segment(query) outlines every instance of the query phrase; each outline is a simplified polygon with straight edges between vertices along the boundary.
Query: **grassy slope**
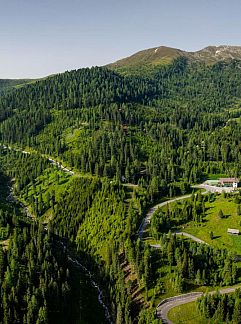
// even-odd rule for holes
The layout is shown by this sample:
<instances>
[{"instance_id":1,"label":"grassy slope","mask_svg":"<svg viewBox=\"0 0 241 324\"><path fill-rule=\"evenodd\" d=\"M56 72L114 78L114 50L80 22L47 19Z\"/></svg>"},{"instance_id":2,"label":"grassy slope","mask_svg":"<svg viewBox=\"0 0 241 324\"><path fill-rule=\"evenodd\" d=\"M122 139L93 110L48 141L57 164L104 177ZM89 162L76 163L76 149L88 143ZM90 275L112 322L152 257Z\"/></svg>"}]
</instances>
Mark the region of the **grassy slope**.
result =
<instances>
[{"instance_id":1,"label":"grassy slope","mask_svg":"<svg viewBox=\"0 0 241 324\"><path fill-rule=\"evenodd\" d=\"M182 51L176 49L170 48L163 46L144 50L134 54L126 58L120 60L111 64L107 65L107 67L116 71L124 75L134 75L151 74L157 71L157 68L169 64L176 58L182 55Z\"/></svg>"},{"instance_id":2,"label":"grassy slope","mask_svg":"<svg viewBox=\"0 0 241 324\"><path fill-rule=\"evenodd\" d=\"M214 202L206 202L206 215L202 223L198 225L192 221L186 224L182 225L179 229L183 231L193 235L209 244L214 247L221 248L226 248L230 251L236 253L241 254L241 236L233 236L228 234L227 231L228 228L233 228L241 230L241 216L237 216L237 205L232 198L225 198L221 195L218 195ZM224 212L225 218L221 219L217 216L220 209ZM210 234L211 230L215 236L213 240L210 239ZM181 205L183 202L176 202L168 206L170 207L175 204ZM159 244L155 239L151 242L154 244ZM166 206L162 208L166 210Z\"/></svg>"},{"instance_id":3,"label":"grassy slope","mask_svg":"<svg viewBox=\"0 0 241 324\"><path fill-rule=\"evenodd\" d=\"M47 195L51 196L54 191L55 201L57 202L61 199L63 191L66 190L68 185L70 184L74 177L72 177L68 174L58 169L51 166L51 167L43 171L42 175L35 179L35 190L32 184L30 184L24 188L24 191L20 197L25 203L29 204L29 197L32 196L36 199L40 197L40 192L41 192L44 204L47 202ZM52 216L52 208L46 210L42 217L44 221L48 221ZM31 207L29 206L29 207L31 211Z\"/></svg>"},{"instance_id":4,"label":"grassy slope","mask_svg":"<svg viewBox=\"0 0 241 324\"><path fill-rule=\"evenodd\" d=\"M220 194L213 203L206 203L207 209L205 222L200 226L198 228L194 222L187 223L182 230L191 234L205 241L211 245L219 248L223 247L235 253L241 253L241 236L230 236L227 232L227 228L236 228L241 229L240 223L241 221L241 216L236 215L237 204L231 199L227 199ZM164 265L157 270L160 274L160 278L154 287L149 290L148 294L151 296L155 295L154 304L156 305L163 299L177 295L177 293L174 289L171 280L174 274L169 272ZM196 291L201 291L205 292L215 290L215 287L202 286L198 286L190 284L187 288L185 292ZM157 240L147 237L145 241L148 244L160 244ZM217 215L220 209L222 209L225 215L230 215L224 219L220 219ZM212 231L216 237L213 241L210 238L210 231ZM177 202L174 204L180 204L183 202ZM241 265L237 263L238 269ZM164 288L165 293L161 293Z\"/></svg>"},{"instance_id":5,"label":"grassy slope","mask_svg":"<svg viewBox=\"0 0 241 324\"><path fill-rule=\"evenodd\" d=\"M190 324L207 324L212 322L202 317L199 313L196 307L196 302L192 302L186 304L175 307L170 310L168 314L169 319L175 324L181 323Z\"/></svg>"},{"instance_id":6,"label":"grassy slope","mask_svg":"<svg viewBox=\"0 0 241 324\"><path fill-rule=\"evenodd\" d=\"M207 207L206 216L201 226L196 226L193 221L185 225L183 230L186 232L198 237L206 242L211 245L219 248L224 247L233 252L241 254L241 236L233 236L228 234L227 231L228 228L234 228L241 229L241 217L237 215L236 211L237 209L237 204L234 203L232 199L226 199L221 195L216 198L214 202L205 204ZM226 218L220 219L218 215L219 210L222 210ZM211 230L215 236L213 240L210 239L210 234Z\"/></svg>"}]
</instances>

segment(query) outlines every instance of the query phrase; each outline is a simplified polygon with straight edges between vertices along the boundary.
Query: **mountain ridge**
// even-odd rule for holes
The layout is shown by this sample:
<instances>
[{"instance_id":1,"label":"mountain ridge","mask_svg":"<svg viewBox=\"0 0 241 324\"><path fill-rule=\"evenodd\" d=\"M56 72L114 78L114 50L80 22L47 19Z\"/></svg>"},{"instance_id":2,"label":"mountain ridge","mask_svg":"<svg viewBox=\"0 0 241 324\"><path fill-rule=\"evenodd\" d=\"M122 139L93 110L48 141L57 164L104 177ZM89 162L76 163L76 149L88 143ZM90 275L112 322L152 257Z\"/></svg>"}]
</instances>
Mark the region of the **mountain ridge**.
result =
<instances>
[{"instance_id":1,"label":"mountain ridge","mask_svg":"<svg viewBox=\"0 0 241 324\"><path fill-rule=\"evenodd\" d=\"M191 63L204 63L208 65L211 65L221 61L232 60L241 60L241 45L236 46L232 45L210 45L196 51L188 51L163 45L142 50L141 50L129 56L120 59L116 61L103 66L107 68L123 74L142 74L142 72L153 72L157 68L170 63L175 59L179 57L184 57ZM0 92L7 89L21 87L53 76L57 74L51 74L42 78L30 79L27 78L23 79L16 79L6 78L0 79ZM61 74L69 71L56 73Z\"/></svg>"},{"instance_id":2,"label":"mountain ridge","mask_svg":"<svg viewBox=\"0 0 241 324\"><path fill-rule=\"evenodd\" d=\"M185 57L191 63L197 62L204 63L209 65L222 61L233 59L241 60L241 46L222 45L214 46L211 45L197 51L187 51L176 48L169 47L161 45L161 46L151 48L139 51L125 58L123 58L107 65L106 66L119 72L127 73L145 71L151 70L157 67L171 63L175 59L179 57Z\"/></svg>"}]
</instances>

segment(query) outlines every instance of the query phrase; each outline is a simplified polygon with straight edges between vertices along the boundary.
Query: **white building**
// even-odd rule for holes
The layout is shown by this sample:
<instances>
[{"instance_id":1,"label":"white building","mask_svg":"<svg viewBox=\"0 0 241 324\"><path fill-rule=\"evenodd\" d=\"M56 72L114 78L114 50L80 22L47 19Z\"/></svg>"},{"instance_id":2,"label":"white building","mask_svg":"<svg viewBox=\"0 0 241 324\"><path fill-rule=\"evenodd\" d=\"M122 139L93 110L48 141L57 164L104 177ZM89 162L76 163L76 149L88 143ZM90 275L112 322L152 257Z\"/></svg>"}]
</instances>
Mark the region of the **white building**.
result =
<instances>
[{"instance_id":1,"label":"white building","mask_svg":"<svg viewBox=\"0 0 241 324\"><path fill-rule=\"evenodd\" d=\"M239 183L239 179L237 178L220 178L219 180L219 184L223 187L230 187L237 188Z\"/></svg>"}]
</instances>

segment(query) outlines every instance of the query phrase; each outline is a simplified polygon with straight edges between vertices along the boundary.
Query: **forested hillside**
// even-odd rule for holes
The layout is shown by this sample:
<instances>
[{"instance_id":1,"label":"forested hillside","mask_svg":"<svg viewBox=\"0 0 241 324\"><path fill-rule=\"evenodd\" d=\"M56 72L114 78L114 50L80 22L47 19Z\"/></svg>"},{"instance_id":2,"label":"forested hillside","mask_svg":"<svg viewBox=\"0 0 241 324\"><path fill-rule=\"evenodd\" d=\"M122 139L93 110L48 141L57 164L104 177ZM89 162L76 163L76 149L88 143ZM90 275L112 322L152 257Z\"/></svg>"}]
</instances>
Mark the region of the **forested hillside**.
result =
<instances>
[{"instance_id":1,"label":"forested hillside","mask_svg":"<svg viewBox=\"0 0 241 324\"><path fill-rule=\"evenodd\" d=\"M81 171L120 179L122 175L129 181L136 183L141 177L149 184L153 181L158 187L175 186L175 181L196 182L206 173L238 173L240 157L237 144L240 130L239 116L241 112L240 105L241 87L239 62L218 63L210 67L199 65L189 67L185 58L179 58L171 65L159 70L152 79L141 77L123 77L104 68L84 69L61 74L0 96L0 114L1 118L0 137L2 142L31 147L41 152L60 158L71 166Z\"/></svg>"},{"instance_id":2,"label":"forested hillside","mask_svg":"<svg viewBox=\"0 0 241 324\"><path fill-rule=\"evenodd\" d=\"M17 88L17 87L25 84L31 82L31 80L29 79L0 79L0 92L8 90L12 88Z\"/></svg>"},{"instance_id":3,"label":"forested hillside","mask_svg":"<svg viewBox=\"0 0 241 324\"><path fill-rule=\"evenodd\" d=\"M173 218L181 223L183 219L201 222L205 207L205 198L194 197L177 216L175 211L160 212L152 217L151 230L153 238L159 241L160 248L155 250L137 235L140 224L149 207L157 201L191 192L191 185L199 183L210 175L223 174L234 177L241 175L240 135L241 131L241 79L240 60L228 60L210 65L199 62L190 63L186 57L180 56L167 65L160 66L151 73L126 76L105 67L96 67L71 71L3 92L0 96L0 159L2 172L12 181L14 195L32 216L28 221L21 214L21 210L13 217L3 211L2 230L2 240L8 240L8 246L2 251L1 296L4 301L0 320L4 323L54 323L55 313L59 312L60 318L65 313L65 307L72 299L75 311L71 313L87 323L93 323L93 318L83 320L85 311L91 313L91 301L84 302L81 285L79 292L69 273L76 277L77 267L70 269L70 256L74 256L87 268L91 270L103 291L104 301L108 306L112 323L159 323L155 316L155 307L162 298L196 288L230 285L240 281L240 274L233 255L223 247L218 249L185 240L169 233L173 226ZM73 170L71 174L50 163L53 159ZM20 227L17 221L19 217L24 220ZM20 294L25 297L20 302ZM72 317L69 323L75 323Z\"/></svg>"},{"instance_id":4,"label":"forested hillside","mask_svg":"<svg viewBox=\"0 0 241 324\"><path fill-rule=\"evenodd\" d=\"M60 254L53 245L53 235L49 232L43 230L41 223L30 223L22 211L18 203L14 201L8 187L10 179L1 172L0 175L1 187L0 210L1 241L0 250L0 280L1 292L0 319L1 323L47 323L52 317L52 313L59 314L65 319L62 323L66 320L65 313L67 309L67 299L72 297L71 288L70 271L67 267L66 256Z\"/></svg>"}]
</instances>

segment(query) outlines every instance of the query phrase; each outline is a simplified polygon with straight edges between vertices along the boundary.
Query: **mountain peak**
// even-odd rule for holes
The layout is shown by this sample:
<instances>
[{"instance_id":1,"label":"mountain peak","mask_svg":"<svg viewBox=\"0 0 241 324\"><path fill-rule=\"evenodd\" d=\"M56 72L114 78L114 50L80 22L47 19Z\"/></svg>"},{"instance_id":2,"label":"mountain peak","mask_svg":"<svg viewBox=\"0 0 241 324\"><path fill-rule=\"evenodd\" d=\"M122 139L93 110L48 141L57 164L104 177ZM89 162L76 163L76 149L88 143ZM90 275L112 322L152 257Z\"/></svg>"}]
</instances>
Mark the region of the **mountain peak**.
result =
<instances>
[{"instance_id":1,"label":"mountain peak","mask_svg":"<svg viewBox=\"0 0 241 324\"><path fill-rule=\"evenodd\" d=\"M212 64L222 60L235 59L241 60L241 46L232 46L226 45L212 46L208 46L200 50L194 52L190 52L175 48L165 46L161 45L161 46L156 47L140 51L126 58L117 61L113 63L108 65L108 67L119 71L125 73L140 73L140 71L148 71L152 70L156 67L170 63L174 59L178 57L183 56L187 58L191 62L203 62L207 64Z\"/></svg>"},{"instance_id":2,"label":"mountain peak","mask_svg":"<svg viewBox=\"0 0 241 324\"><path fill-rule=\"evenodd\" d=\"M109 65L109 67L117 68L122 66L131 67L142 64L152 64L157 65L170 62L173 59L183 55L184 51L178 49L165 46L158 46L160 47L156 47L139 51L136 53L126 58L117 61Z\"/></svg>"},{"instance_id":3,"label":"mountain peak","mask_svg":"<svg viewBox=\"0 0 241 324\"><path fill-rule=\"evenodd\" d=\"M191 53L193 54L193 58L198 60L199 59L206 61L208 62L206 63L214 62L222 60L231 59L241 59L241 46L240 46L218 45L220 46L209 46L199 51Z\"/></svg>"}]
</instances>

